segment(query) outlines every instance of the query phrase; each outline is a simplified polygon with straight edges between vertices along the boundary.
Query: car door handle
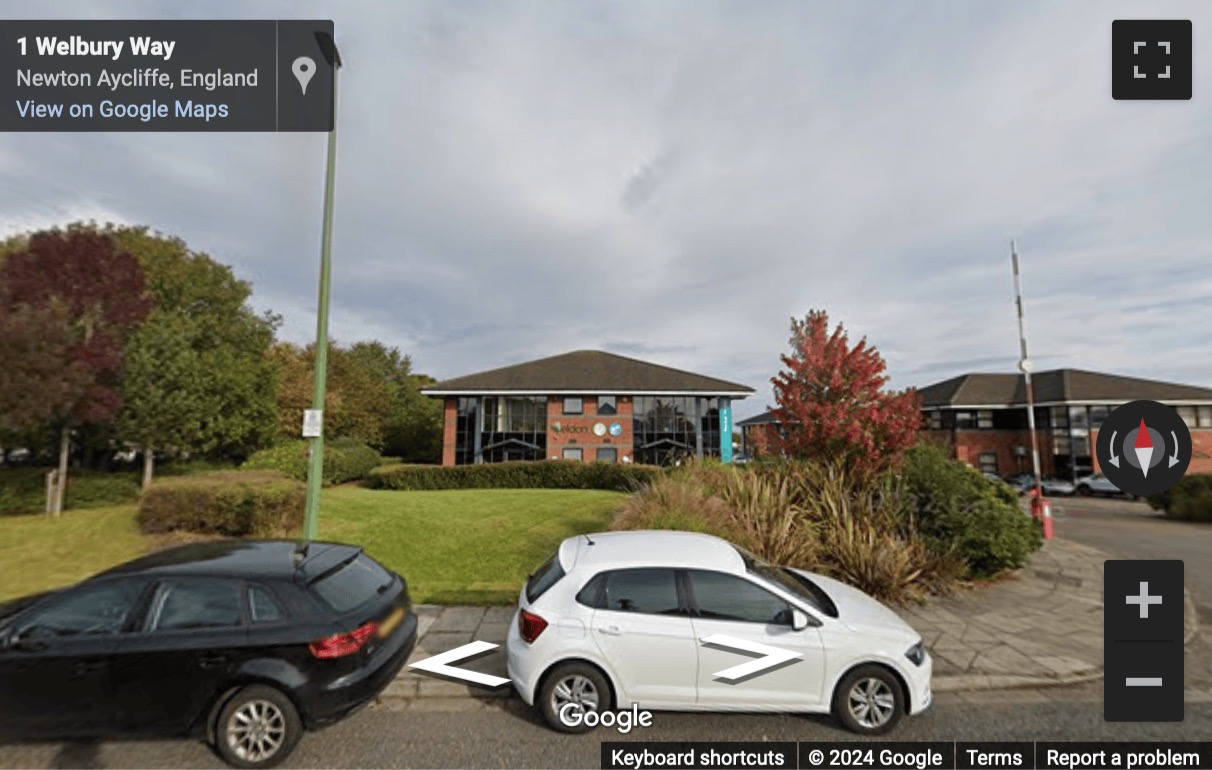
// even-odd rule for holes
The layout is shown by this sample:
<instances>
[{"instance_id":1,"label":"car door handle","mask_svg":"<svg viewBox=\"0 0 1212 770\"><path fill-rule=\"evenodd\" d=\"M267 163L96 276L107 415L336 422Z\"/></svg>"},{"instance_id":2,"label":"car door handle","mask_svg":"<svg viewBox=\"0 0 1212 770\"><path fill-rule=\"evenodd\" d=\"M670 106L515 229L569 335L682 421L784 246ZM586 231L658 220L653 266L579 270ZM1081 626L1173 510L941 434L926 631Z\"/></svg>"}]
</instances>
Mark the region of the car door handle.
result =
<instances>
[{"instance_id":1,"label":"car door handle","mask_svg":"<svg viewBox=\"0 0 1212 770\"><path fill-rule=\"evenodd\" d=\"M83 676L104 671L107 664L103 662L78 662L72 665L71 671L73 676Z\"/></svg>"},{"instance_id":2,"label":"car door handle","mask_svg":"<svg viewBox=\"0 0 1212 770\"><path fill-rule=\"evenodd\" d=\"M622 630L617 626L607 626L598 628L599 633L606 635L617 636L622 635Z\"/></svg>"},{"instance_id":3,"label":"car door handle","mask_svg":"<svg viewBox=\"0 0 1212 770\"><path fill-rule=\"evenodd\" d=\"M227 657L222 655L215 655L211 656L204 656L199 659L199 666L202 668L214 668L222 665L227 662Z\"/></svg>"}]
</instances>

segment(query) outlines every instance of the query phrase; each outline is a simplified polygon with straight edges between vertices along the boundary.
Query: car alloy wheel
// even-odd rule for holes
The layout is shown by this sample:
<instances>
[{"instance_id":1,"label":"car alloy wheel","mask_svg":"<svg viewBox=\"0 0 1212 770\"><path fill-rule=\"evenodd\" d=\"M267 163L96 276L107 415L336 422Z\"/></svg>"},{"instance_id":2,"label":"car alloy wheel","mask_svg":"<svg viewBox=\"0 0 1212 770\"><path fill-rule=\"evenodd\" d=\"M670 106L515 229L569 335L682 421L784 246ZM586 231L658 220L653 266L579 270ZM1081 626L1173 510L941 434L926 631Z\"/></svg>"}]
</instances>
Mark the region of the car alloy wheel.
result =
<instances>
[{"instance_id":1,"label":"car alloy wheel","mask_svg":"<svg viewBox=\"0 0 1212 770\"><path fill-rule=\"evenodd\" d=\"M586 724L583 717L591 713L601 714L612 708L613 697L610 685L602 671L591 664L581 661L571 661L557 665L544 679L535 697L535 705L549 725L556 730L567 733L581 733L592 729L592 725ZM561 718L561 709L567 709L565 717L574 723L570 724Z\"/></svg>"},{"instance_id":2,"label":"car alloy wheel","mask_svg":"<svg viewBox=\"0 0 1212 770\"><path fill-rule=\"evenodd\" d=\"M552 690L551 706L553 711L558 715L570 703L575 707L569 710L573 713L581 716L590 712L597 712L599 705L599 693L593 682L586 676L579 674L570 674L559 679Z\"/></svg>"},{"instance_id":3,"label":"car alloy wheel","mask_svg":"<svg viewBox=\"0 0 1212 770\"><path fill-rule=\"evenodd\" d=\"M873 677L867 677L858 680L850 690L847 699L849 711L857 723L866 729L875 730L884 726L894 716L896 708L895 696L888 684L881 679Z\"/></svg>"},{"instance_id":4,"label":"car alloy wheel","mask_svg":"<svg viewBox=\"0 0 1212 770\"><path fill-rule=\"evenodd\" d=\"M298 743L303 733L303 726L293 701L278 689L265 685L249 685L224 702L215 722L214 748L225 761L232 766L257 770L273 767L286 759Z\"/></svg>"},{"instance_id":5,"label":"car alloy wheel","mask_svg":"<svg viewBox=\"0 0 1212 770\"><path fill-rule=\"evenodd\" d=\"M891 731L905 714L907 694L893 672L881 665L867 664L851 670L836 686L833 697L833 712L846 728L859 734L878 735Z\"/></svg>"},{"instance_id":6,"label":"car alloy wheel","mask_svg":"<svg viewBox=\"0 0 1212 770\"><path fill-rule=\"evenodd\" d=\"M286 735L286 725L284 713L273 704L265 700L247 701L230 716L225 727L225 739L233 754L247 762L260 763L269 759L281 749Z\"/></svg>"}]
</instances>

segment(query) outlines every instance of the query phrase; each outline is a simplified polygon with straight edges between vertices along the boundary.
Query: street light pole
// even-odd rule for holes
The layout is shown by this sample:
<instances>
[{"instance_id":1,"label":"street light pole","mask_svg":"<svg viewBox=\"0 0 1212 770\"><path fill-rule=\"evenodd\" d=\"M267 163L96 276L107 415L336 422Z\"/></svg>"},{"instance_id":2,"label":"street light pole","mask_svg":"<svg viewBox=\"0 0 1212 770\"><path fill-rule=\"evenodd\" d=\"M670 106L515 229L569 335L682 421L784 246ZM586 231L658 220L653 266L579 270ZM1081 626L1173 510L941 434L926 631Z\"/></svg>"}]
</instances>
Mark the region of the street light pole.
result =
<instances>
[{"instance_id":1,"label":"street light pole","mask_svg":"<svg viewBox=\"0 0 1212 770\"><path fill-rule=\"evenodd\" d=\"M1020 356L1019 369L1023 371L1028 412L1028 425L1030 434L1034 477L1034 485L1037 499L1042 499L1042 489L1039 452L1034 410L1034 401L1031 374L1033 367L1028 355L1025 331L1021 278L1018 257L1014 241L1011 244L1013 270L1020 341Z\"/></svg>"},{"instance_id":2,"label":"street light pole","mask_svg":"<svg viewBox=\"0 0 1212 770\"><path fill-rule=\"evenodd\" d=\"M317 533L320 496L322 486L324 441L323 432L323 411L325 407L328 348L328 328L331 263L332 228L336 155L337 103L337 79L341 61L334 42L327 34L316 32L316 38L327 61L333 68L332 98L333 124L328 136L322 236L321 266L319 288L317 331L315 348L312 409L321 411L321 425L319 435L310 438L304 529L304 540L315 540Z\"/></svg>"}]
</instances>

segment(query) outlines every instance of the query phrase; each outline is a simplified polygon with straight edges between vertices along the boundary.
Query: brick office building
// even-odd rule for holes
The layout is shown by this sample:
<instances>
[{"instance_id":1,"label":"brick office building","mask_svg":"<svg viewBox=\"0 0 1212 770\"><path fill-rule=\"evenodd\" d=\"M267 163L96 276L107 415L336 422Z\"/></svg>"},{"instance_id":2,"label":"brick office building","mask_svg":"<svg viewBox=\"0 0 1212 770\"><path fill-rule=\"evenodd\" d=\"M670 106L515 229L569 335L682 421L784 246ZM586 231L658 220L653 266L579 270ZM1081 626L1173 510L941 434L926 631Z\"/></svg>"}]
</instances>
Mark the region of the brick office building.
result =
<instances>
[{"instance_id":1,"label":"brick office building","mask_svg":"<svg viewBox=\"0 0 1212 770\"><path fill-rule=\"evenodd\" d=\"M747 386L600 351L578 351L451 379L422 390L425 395L444 398L443 466L514 460L565 459L663 464L684 456L721 457L721 441L731 448L731 401L754 393Z\"/></svg>"},{"instance_id":2,"label":"brick office building","mask_svg":"<svg viewBox=\"0 0 1212 770\"><path fill-rule=\"evenodd\" d=\"M1212 473L1212 389L1071 369L1033 373L1036 429L1043 475L1070 479L1099 469L1093 450L1102 421L1118 406L1134 400L1152 400L1174 407L1192 432L1193 454L1188 473ZM947 447L954 457L979 469L1005 475L1032 470L1024 378L1021 374L966 374L919 389L923 407L923 437Z\"/></svg>"}]
</instances>

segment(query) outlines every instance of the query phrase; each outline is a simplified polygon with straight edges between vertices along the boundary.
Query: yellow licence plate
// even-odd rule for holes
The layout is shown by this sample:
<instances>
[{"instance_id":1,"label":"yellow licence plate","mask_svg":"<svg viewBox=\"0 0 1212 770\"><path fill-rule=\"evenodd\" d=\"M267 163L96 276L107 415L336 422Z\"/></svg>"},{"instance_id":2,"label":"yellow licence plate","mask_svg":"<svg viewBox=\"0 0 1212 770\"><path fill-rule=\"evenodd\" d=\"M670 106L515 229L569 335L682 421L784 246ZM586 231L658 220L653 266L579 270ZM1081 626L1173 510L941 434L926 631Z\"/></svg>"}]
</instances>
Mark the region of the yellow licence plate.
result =
<instances>
[{"instance_id":1,"label":"yellow licence plate","mask_svg":"<svg viewBox=\"0 0 1212 770\"><path fill-rule=\"evenodd\" d=\"M400 624L404 618L405 612L402 607L397 607L379 627L378 634L379 638L385 638L391 634Z\"/></svg>"}]
</instances>

